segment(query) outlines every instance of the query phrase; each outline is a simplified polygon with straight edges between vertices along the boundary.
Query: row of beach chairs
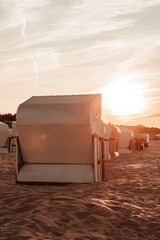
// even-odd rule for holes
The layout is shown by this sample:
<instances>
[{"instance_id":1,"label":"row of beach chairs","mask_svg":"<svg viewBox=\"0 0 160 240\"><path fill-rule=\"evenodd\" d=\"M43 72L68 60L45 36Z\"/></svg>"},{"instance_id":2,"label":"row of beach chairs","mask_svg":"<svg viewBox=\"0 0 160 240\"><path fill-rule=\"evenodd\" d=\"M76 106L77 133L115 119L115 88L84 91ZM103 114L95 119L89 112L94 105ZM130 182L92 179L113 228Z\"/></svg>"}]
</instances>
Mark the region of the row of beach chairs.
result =
<instances>
[{"instance_id":1,"label":"row of beach chairs","mask_svg":"<svg viewBox=\"0 0 160 240\"><path fill-rule=\"evenodd\" d=\"M0 122L0 152L16 152L16 177L17 182L74 182L91 183L100 181L105 179L105 167L106 161L112 160L120 154L131 153L134 141L134 132L124 127L118 127L110 124L108 125L103 122L101 118L101 94L92 94L90 95L49 96L32 97L18 107L16 118L16 122L12 122L12 129L9 129L7 124Z\"/></svg>"}]
</instances>

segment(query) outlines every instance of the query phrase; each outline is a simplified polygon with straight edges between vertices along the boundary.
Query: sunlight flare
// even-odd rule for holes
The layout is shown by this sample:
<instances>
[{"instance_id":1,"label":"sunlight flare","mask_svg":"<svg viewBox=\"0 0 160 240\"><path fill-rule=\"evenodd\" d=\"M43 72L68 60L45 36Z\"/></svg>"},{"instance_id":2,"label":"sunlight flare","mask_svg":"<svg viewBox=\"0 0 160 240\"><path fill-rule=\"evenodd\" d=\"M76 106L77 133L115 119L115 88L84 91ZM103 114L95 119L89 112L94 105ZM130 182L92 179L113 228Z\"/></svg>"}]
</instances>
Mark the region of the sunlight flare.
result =
<instances>
[{"instance_id":1,"label":"sunlight flare","mask_svg":"<svg viewBox=\"0 0 160 240\"><path fill-rule=\"evenodd\" d=\"M138 85L131 83L123 82L117 83L118 82L108 85L107 89L105 89L106 91L103 90L102 93L104 101L104 103L113 115L127 116L128 115L141 113L145 108L145 101L143 97L143 88Z\"/></svg>"}]
</instances>

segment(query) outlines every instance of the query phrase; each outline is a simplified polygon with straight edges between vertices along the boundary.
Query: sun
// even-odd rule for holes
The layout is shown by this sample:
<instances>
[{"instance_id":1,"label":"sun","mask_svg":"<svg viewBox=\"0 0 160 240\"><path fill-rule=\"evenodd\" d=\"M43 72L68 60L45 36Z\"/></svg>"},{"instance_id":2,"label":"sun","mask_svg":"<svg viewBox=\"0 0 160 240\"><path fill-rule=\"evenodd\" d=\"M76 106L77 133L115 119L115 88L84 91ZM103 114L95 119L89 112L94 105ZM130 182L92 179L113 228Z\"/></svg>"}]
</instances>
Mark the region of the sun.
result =
<instances>
[{"instance_id":1,"label":"sun","mask_svg":"<svg viewBox=\"0 0 160 240\"><path fill-rule=\"evenodd\" d=\"M103 96L104 98L105 104L110 111L113 115L119 115L123 116L141 113L144 109L145 107L145 103L143 95L143 89L138 85L131 83L126 83L128 82L122 83L116 83L110 84L107 88L105 92L103 91L102 95L105 95Z\"/></svg>"}]
</instances>

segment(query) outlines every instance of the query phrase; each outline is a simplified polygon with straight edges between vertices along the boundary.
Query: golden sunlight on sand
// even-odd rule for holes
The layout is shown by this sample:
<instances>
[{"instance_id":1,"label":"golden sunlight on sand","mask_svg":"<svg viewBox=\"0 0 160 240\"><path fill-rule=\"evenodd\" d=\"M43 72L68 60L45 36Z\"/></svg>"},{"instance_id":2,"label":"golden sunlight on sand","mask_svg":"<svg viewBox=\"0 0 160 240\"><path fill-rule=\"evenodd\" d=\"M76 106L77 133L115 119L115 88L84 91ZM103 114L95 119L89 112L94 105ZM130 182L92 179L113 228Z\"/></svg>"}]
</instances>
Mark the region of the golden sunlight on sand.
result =
<instances>
[{"instance_id":1,"label":"golden sunlight on sand","mask_svg":"<svg viewBox=\"0 0 160 240\"><path fill-rule=\"evenodd\" d=\"M15 184L15 154L0 154L0 174L1 178L0 183L0 228L1 232L0 239L8 239L42 240L46 239L63 240L126 240L159 240L160 233L159 212L159 169L160 141L151 141L148 149L141 151L136 150L114 161L108 161L106 168L106 180L93 184L40 185Z\"/></svg>"}]
</instances>

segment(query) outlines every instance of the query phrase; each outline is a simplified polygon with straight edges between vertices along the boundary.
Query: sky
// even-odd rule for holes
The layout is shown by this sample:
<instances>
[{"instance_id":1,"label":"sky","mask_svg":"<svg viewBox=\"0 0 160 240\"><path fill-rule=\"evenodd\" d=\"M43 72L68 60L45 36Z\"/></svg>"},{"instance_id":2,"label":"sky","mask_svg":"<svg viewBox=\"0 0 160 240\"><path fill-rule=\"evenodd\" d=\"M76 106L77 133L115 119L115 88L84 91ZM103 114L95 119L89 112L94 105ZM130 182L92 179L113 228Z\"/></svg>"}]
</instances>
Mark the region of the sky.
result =
<instances>
[{"instance_id":1,"label":"sky","mask_svg":"<svg viewBox=\"0 0 160 240\"><path fill-rule=\"evenodd\" d=\"M46 0L0 0L0 113L15 113L19 104L23 102L33 95L81 94L86 93L102 93L102 117L104 121L116 124L134 125L141 124L147 126L160 127L160 24L160 0ZM129 104L133 111L125 111Z\"/></svg>"}]
</instances>

